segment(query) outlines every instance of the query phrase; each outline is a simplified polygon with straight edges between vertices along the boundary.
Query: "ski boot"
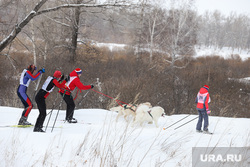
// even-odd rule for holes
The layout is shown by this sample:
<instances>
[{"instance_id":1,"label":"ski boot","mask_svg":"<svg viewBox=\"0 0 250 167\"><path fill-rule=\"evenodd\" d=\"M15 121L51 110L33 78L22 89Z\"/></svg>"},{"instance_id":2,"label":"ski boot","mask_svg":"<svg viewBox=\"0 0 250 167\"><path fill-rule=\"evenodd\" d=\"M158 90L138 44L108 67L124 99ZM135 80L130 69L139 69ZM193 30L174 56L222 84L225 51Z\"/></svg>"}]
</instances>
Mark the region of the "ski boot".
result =
<instances>
[{"instance_id":1,"label":"ski boot","mask_svg":"<svg viewBox=\"0 0 250 167\"><path fill-rule=\"evenodd\" d=\"M34 132L41 132L45 133L45 132L42 128L36 127L35 127L33 131Z\"/></svg>"},{"instance_id":2,"label":"ski boot","mask_svg":"<svg viewBox=\"0 0 250 167\"><path fill-rule=\"evenodd\" d=\"M201 130L196 130L196 132L200 133L204 132Z\"/></svg>"},{"instance_id":3,"label":"ski boot","mask_svg":"<svg viewBox=\"0 0 250 167\"><path fill-rule=\"evenodd\" d=\"M33 125L27 121L27 117L22 116L19 121L18 125Z\"/></svg>"},{"instance_id":4,"label":"ski boot","mask_svg":"<svg viewBox=\"0 0 250 167\"><path fill-rule=\"evenodd\" d=\"M205 134L213 134L213 133L208 131L208 129L207 129L202 132Z\"/></svg>"},{"instance_id":5,"label":"ski boot","mask_svg":"<svg viewBox=\"0 0 250 167\"><path fill-rule=\"evenodd\" d=\"M70 119L65 120L69 123L77 123L77 120L74 118Z\"/></svg>"}]
</instances>

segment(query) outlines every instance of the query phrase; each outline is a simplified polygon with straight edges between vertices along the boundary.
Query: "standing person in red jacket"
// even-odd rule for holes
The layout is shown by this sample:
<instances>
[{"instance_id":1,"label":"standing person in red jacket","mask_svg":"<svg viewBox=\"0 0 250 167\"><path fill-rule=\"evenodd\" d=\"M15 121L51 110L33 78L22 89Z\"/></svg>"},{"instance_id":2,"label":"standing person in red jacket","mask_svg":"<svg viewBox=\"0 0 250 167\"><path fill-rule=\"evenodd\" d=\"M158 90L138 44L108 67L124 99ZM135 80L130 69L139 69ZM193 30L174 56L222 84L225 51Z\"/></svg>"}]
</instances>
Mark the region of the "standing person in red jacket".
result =
<instances>
[{"instance_id":1,"label":"standing person in red jacket","mask_svg":"<svg viewBox=\"0 0 250 167\"><path fill-rule=\"evenodd\" d=\"M74 118L73 118L75 106L75 104L72 96L71 93L76 87L81 90L86 90L91 89L95 86L91 85L83 85L80 80L80 77L82 73L82 71L80 68L76 68L75 70L70 73L69 78L66 84L65 85L65 89L60 89L60 93L63 97L63 98L67 105L66 116L66 121L70 123L77 123L77 120Z\"/></svg>"},{"instance_id":2,"label":"standing person in red jacket","mask_svg":"<svg viewBox=\"0 0 250 167\"><path fill-rule=\"evenodd\" d=\"M39 111L39 115L38 117L33 131L36 132L44 132L42 128L43 126L44 121L46 117L46 105L45 100L53 90L55 86L59 88L63 88L66 82L66 80L65 80L61 83L60 83L64 78L64 77L60 71L55 71L53 77L49 76L48 77L44 83L42 87L37 94L35 98L35 100L37 104Z\"/></svg>"},{"instance_id":3,"label":"standing person in red jacket","mask_svg":"<svg viewBox=\"0 0 250 167\"><path fill-rule=\"evenodd\" d=\"M198 122L196 128L197 132L202 132L201 128L202 126L202 122L204 118L204 124L203 128L204 132L208 132L208 126L209 124L208 119L208 115L211 111L210 112L208 104L210 101L210 96L208 90L209 90L209 86L208 85L204 85L200 90L197 95L195 102L197 103L197 108L199 116Z\"/></svg>"},{"instance_id":4,"label":"standing person in red jacket","mask_svg":"<svg viewBox=\"0 0 250 167\"><path fill-rule=\"evenodd\" d=\"M24 111L23 111L20 119L18 125L30 125L32 124L28 122L27 119L30 112L33 107L32 101L30 99L27 94L27 89L31 81L33 81L39 78L40 75L45 72L45 70L44 68L40 70L34 75L33 76L34 71L38 68L33 64L31 65L29 65L27 69L24 69L21 75L20 82L19 86L17 90L17 94L20 99L22 102L24 106Z\"/></svg>"}]
</instances>

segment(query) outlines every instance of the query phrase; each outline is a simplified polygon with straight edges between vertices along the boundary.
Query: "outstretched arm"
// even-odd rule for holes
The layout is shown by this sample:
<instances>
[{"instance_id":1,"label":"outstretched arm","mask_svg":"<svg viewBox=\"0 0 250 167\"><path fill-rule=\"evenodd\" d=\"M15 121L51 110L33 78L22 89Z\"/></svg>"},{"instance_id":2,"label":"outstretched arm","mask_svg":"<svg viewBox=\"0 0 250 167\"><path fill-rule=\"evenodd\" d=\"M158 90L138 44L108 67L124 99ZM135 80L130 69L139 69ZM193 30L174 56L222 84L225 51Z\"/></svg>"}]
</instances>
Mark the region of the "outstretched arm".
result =
<instances>
[{"instance_id":1,"label":"outstretched arm","mask_svg":"<svg viewBox=\"0 0 250 167\"><path fill-rule=\"evenodd\" d=\"M80 81L80 79L75 79L75 83L76 87L77 87L81 90L86 90L91 89L91 85L83 85Z\"/></svg>"},{"instance_id":2,"label":"outstretched arm","mask_svg":"<svg viewBox=\"0 0 250 167\"><path fill-rule=\"evenodd\" d=\"M61 83L60 83L55 79L54 78L53 83L54 83L56 87L60 88L64 88L64 86L66 82L66 80L65 80Z\"/></svg>"},{"instance_id":3,"label":"outstretched arm","mask_svg":"<svg viewBox=\"0 0 250 167\"><path fill-rule=\"evenodd\" d=\"M29 71L26 72L27 77L33 81L39 78L39 76L43 73L39 71L36 75L34 75Z\"/></svg>"}]
</instances>

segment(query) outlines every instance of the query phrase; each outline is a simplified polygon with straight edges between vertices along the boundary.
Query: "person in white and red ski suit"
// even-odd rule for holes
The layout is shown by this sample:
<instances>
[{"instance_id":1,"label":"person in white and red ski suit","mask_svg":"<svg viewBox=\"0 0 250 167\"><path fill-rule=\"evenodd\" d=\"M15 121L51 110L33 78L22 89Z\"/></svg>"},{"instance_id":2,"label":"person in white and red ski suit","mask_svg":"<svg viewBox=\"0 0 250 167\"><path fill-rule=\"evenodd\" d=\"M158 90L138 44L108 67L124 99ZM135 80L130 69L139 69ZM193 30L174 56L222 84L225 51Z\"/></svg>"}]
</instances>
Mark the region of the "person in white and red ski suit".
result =
<instances>
[{"instance_id":1,"label":"person in white and red ski suit","mask_svg":"<svg viewBox=\"0 0 250 167\"><path fill-rule=\"evenodd\" d=\"M53 77L49 76L48 77L44 83L42 87L37 94L35 98L35 100L37 104L39 111L39 115L36 121L35 126L33 131L36 132L44 132L42 128L43 126L44 121L46 117L46 103L45 101L46 99L53 90L55 87L55 86L59 88L63 88L66 82L67 81L62 79L64 79L64 75L62 75L61 71L55 71L53 75ZM62 82L62 83L59 82L63 81Z\"/></svg>"},{"instance_id":2,"label":"person in white and red ski suit","mask_svg":"<svg viewBox=\"0 0 250 167\"><path fill-rule=\"evenodd\" d=\"M34 75L33 76L34 71L38 68L34 65L29 65L27 69L24 69L21 75L20 82L20 83L17 90L17 94L20 99L22 102L24 106L24 111L23 111L20 119L18 125L32 125L27 120L29 114L32 108L33 107L32 102L28 96L26 92L27 92L27 89L31 81L33 81L39 78L40 75L45 72L45 70L44 68L40 70Z\"/></svg>"},{"instance_id":3,"label":"person in white and red ski suit","mask_svg":"<svg viewBox=\"0 0 250 167\"><path fill-rule=\"evenodd\" d=\"M210 112L208 103L210 102L210 96L208 90L209 90L209 86L208 85L204 85L200 90L197 95L195 102L197 103L197 110L199 115L198 120L198 122L196 128L197 132L202 132L201 128L202 126L202 122L204 118L204 122L203 131L208 132L209 121L208 120L208 115L211 111Z\"/></svg>"},{"instance_id":4,"label":"person in white and red ski suit","mask_svg":"<svg viewBox=\"0 0 250 167\"><path fill-rule=\"evenodd\" d=\"M71 94L71 92L77 87L80 91L82 90L86 90L91 89L95 86L91 85L83 85L80 80L80 77L82 73L82 70L79 68L77 68L71 72L69 76L69 78L66 84L64 89L60 89L60 93L63 97L63 98L67 105L66 113L66 117L65 120L69 123L77 123L77 120L74 118L73 118L75 106L74 100Z\"/></svg>"}]
</instances>

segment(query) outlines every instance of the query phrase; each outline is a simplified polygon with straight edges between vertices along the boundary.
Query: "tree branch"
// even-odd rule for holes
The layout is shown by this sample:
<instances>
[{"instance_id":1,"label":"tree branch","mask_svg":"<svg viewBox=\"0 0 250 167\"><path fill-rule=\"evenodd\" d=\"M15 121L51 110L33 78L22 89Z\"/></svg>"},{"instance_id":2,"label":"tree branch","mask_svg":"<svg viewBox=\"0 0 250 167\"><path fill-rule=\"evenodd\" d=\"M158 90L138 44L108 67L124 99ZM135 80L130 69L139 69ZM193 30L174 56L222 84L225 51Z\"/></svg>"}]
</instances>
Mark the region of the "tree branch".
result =
<instances>
[{"instance_id":1,"label":"tree branch","mask_svg":"<svg viewBox=\"0 0 250 167\"><path fill-rule=\"evenodd\" d=\"M36 16L46 13L59 10L60 9L66 8L85 7L106 8L111 7L128 7L132 5L130 4L125 4L126 1L115 1L114 3L96 4L90 4L92 5L84 4L66 4L52 8L46 9L39 11L38 10L48 1L46 0L40 0L32 11L18 24L15 27L12 31L9 36L8 36L0 42L0 52L2 52L5 48L7 46L12 42L21 31L30 21L32 19Z\"/></svg>"},{"instance_id":2,"label":"tree branch","mask_svg":"<svg viewBox=\"0 0 250 167\"><path fill-rule=\"evenodd\" d=\"M22 28L24 28L29 22L33 17L35 17L37 12L43 5L47 0L42 0L35 6L34 10L31 11L19 24L17 24L8 37L7 37L1 41L0 46L0 52L15 39L16 36L21 32Z\"/></svg>"},{"instance_id":3,"label":"tree branch","mask_svg":"<svg viewBox=\"0 0 250 167\"><path fill-rule=\"evenodd\" d=\"M113 3L115 4L106 3L108 4L95 4L91 5L85 4L67 4L61 5L56 7L43 10L40 11L36 13L36 15L40 15L46 13L56 11L60 9L68 8L83 7L89 8L94 7L100 8L111 7L111 6L114 7L114 6L117 7L128 7L132 5L129 5L119 4Z\"/></svg>"}]
</instances>

